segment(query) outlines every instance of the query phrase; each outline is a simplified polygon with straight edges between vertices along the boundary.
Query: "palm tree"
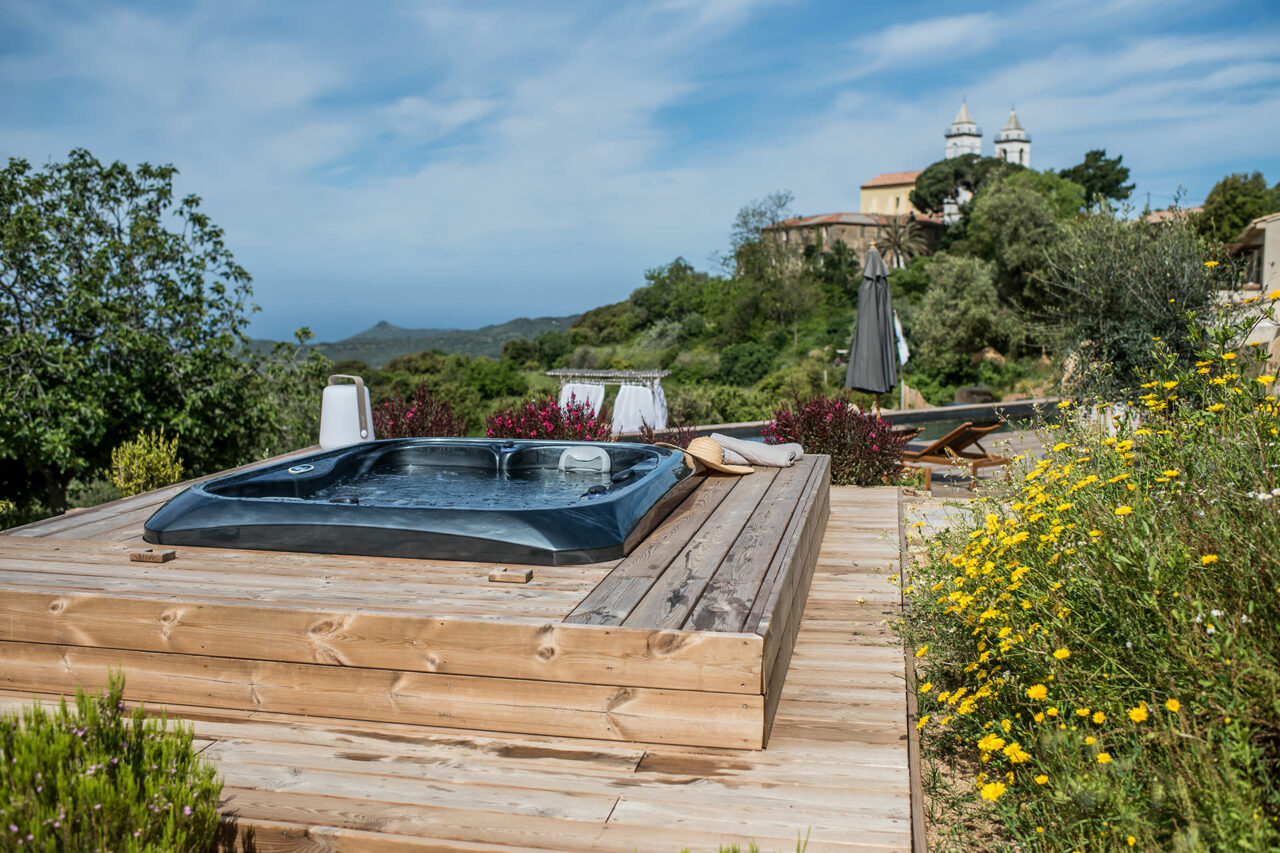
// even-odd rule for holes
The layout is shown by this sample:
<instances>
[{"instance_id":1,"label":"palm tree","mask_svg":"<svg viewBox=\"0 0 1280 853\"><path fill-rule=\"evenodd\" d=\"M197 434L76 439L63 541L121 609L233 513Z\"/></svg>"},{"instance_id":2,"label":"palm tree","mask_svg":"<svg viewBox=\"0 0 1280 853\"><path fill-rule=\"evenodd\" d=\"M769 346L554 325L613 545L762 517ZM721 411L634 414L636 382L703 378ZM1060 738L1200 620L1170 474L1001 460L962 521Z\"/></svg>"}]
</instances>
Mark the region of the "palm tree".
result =
<instances>
[{"instance_id":1,"label":"palm tree","mask_svg":"<svg viewBox=\"0 0 1280 853\"><path fill-rule=\"evenodd\" d=\"M911 257L928 252L928 244L922 230L910 214L899 216L882 217L878 229L878 235L874 244L877 249L889 261L892 268L904 268Z\"/></svg>"}]
</instances>

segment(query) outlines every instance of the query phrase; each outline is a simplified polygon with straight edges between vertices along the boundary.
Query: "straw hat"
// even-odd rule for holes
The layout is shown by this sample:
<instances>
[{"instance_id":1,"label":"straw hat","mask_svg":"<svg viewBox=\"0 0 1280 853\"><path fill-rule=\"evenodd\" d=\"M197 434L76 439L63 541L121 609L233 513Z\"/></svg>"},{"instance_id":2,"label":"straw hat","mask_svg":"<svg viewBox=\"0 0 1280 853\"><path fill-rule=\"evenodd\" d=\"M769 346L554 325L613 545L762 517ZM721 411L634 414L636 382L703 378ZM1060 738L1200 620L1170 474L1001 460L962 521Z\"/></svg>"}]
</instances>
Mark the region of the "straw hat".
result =
<instances>
[{"instance_id":1,"label":"straw hat","mask_svg":"<svg viewBox=\"0 0 1280 853\"><path fill-rule=\"evenodd\" d=\"M692 440L684 452L702 466L719 472L735 474L749 474L755 470L749 466L725 464L723 460L723 448L718 442L708 437L699 437ZM660 443L661 446L679 449L675 444Z\"/></svg>"}]
</instances>

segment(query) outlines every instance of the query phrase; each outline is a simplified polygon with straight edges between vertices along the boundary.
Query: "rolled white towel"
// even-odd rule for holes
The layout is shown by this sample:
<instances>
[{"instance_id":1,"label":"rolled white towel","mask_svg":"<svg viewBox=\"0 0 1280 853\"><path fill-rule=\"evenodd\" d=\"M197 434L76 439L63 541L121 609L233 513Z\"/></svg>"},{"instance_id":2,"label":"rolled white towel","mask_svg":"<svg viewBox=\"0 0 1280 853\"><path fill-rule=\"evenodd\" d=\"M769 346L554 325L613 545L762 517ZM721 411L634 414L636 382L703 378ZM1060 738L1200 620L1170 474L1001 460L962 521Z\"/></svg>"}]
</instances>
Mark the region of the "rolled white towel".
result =
<instances>
[{"instance_id":1,"label":"rolled white towel","mask_svg":"<svg viewBox=\"0 0 1280 853\"><path fill-rule=\"evenodd\" d=\"M758 442L737 439L713 432L711 437L724 448L725 461L734 464L746 464L764 467L791 467L804 453L802 446L796 443L777 445L768 445Z\"/></svg>"}]
</instances>

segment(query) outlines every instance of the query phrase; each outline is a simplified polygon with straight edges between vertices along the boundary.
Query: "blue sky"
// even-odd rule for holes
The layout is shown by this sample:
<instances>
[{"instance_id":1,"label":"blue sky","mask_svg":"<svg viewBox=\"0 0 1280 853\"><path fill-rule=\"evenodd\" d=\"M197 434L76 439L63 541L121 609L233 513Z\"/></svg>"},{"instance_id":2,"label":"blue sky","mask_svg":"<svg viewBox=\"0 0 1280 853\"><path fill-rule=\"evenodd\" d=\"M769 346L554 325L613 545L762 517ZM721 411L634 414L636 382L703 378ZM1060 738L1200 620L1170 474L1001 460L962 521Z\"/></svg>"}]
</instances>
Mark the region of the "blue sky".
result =
<instances>
[{"instance_id":1,"label":"blue sky","mask_svg":"<svg viewBox=\"0 0 1280 853\"><path fill-rule=\"evenodd\" d=\"M964 96L985 134L985 154L1013 102L1032 139L1033 167L1070 167L1091 147L1122 154L1137 184L1134 201L1165 207L1182 186L1194 205L1224 173L1258 170L1280 182L1280 8L1275 3L1162 0L1079 0L989 5L783 0L653 0L649 2L251 2L135 3L6 1L0 8L0 153L42 163L84 146L100 158L172 163L180 169L179 190L198 194L255 281L255 334L282 338L302 324L331 341L385 320L409 327L473 327L514 317L572 313L623 298L643 282L643 271L682 255L701 268L724 246L737 208L775 189L790 189L801 215L857 209L859 184L876 173L921 168L943 156L943 132Z\"/></svg>"}]
</instances>

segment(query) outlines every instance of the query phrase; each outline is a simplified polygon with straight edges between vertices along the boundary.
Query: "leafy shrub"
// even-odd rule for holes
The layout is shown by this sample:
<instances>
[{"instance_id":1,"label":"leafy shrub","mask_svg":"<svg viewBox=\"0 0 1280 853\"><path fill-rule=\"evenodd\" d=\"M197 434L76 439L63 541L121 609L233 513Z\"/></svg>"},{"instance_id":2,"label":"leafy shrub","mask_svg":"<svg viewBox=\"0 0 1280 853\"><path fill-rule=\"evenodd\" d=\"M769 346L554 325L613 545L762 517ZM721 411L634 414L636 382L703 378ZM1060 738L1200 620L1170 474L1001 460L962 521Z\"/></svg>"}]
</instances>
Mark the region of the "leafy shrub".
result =
<instances>
[{"instance_id":1,"label":"leafy shrub","mask_svg":"<svg viewBox=\"0 0 1280 853\"><path fill-rule=\"evenodd\" d=\"M523 395L528 389L528 383L523 374L509 361L495 361L482 357L471 359L465 370L466 384L475 389L481 397L488 398L516 395Z\"/></svg>"},{"instance_id":2,"label":"leafy shrub","mask_svg":"<svg viewBox=\"0 0 1280 853\"><path fill-rule=\"evenodd\" d=\"M929 375L940 384L963 384L972 380L975 372L970 356L989 345L1008 356L1023 339L1023 325L1009 309L1001 305L994 280L995 266L981 259L938 253L928 267L929 286L923 298L911 338L911 360L913 371Z\"/></svg>"},{"instance_id":3,"label":"leafy shrub","mask_svg":"<svg viewBox=\"0 0 1280 853\"><path fill-rule=\"evenodd\" d=\"M774 352L763 346L753 343L730 344L723 348L720 355L720 372L722 380L730 385L752 386L768 373L774 360Z\"/></svg>"},{"instance_id":4,"label":"leafy shrub","mask_svg":"<svg viewBox=\"0 0 1280 853\"><path fill-rule=\"evenodd\" d=\"M970 515L931 539L912 576L906 635L917 648L922 739L926 761L960 774L934 802L950 804L937 823L962 834L975 823L997 828L1002 838L958 838L958 848L1179 850L1280 850L1280 673L1280 647L1274 627L1280 619L1280 551L1263 543L1280 541L1280 441L1274 370L1261 375L1265 353L1234 351L1246 328L1221 326L1206 338L1191 329L1192 352L1184 357L1159 344L1144 355L1156 368L1125 396L1142 417L1102 418L1102 427L1073 424L1045 428L1042 459L1023 462L1009 487L971 504Z\"/></svg>"},{"instance_id":5,"label":"leafy shrub","mask_svg":"<svg viewBox=\"0 0 1280 853\"><path fill-rule=\"evenodd\" d=\"M213 766L199 759L193 747L191 729L146 717L141 706L126 716L122 700L123 676L113 675L103 696L94 700L78 690L73 710L64 699L52 713L39 706L0 718L0 848L45 850L182 851L212 850L218 826L218 807L221 785Z\"/></svg>"},{"instance_id":6,"label":"leafy shrub","mask_svg":"<svg viewBox=\"0 0 1280 853\"><path fill-rule=\"evenodd\" d=\"M730 386L704 385L672 388L667 396L671 421L698 424L732 423L763 420L770 416L776 396Z\"/></svg>"},{"instance_id":7,"label":"leafy shrub","mask_svg":"<svg viewBox=\"0 0 1280 853\"><path fill-rule=\"evenodd\" d=\"M1176 216L1161 225L1117 220L1109 215L1094 213L1074 223L1047 261L1046 286L1056 299L1052 318L1062 351L1073 353L1083 364L1073 393L1112 396L1139 383L1155 366L1149 346L1153 337L1161 339L1185 361L1194 358L1189 336L1188 317L1206 322L1215 290L1230 288L1237 270L1211 262L1205 265L1206 246L1186 216Z\"/></svg>"},{"instance_id":8,"label":"leafy shrub","mask_svg":"<svg viewBox=\"0 0 1280 853\"><path fill-rule=\"evenodd\" d=\"M84 481L77 478L72 480L68 487L67 496L69 506L79 508L93 507L123 497L122 492L115 485L105 478L95 478Z\"/></svg>"},{"instance_id":9,"label":"leafy shrub","mask_svg":"<svg viewBox=\"0 0 1280 853\"><path fill-rule=\"evenodd\" d=\"M467 418L456 415L449 401L432 392L426 385L422 383L407 400L398 394L373 409L374 435L380 439L419 437L445 437L466 435L468 428Z\"/></svg>"},{"instance_id":10,"label":"leafy shrub","mask_svg":"<svg viewBox=\"0 0 1280 853\"><path fill-rule=\"evenodd\" d=\"M571 400L561 408L553 395L543 398L536 397L525 400L515 408L494 413L486 419L486 436L501 438L527 438L561 440L604 441L610 437L610 423L595 418L586 402Z\"/></svg>"},{"instance_id":11,"label":"leafy shrub","mask_svg":"<svg viewBox=\"0 0 1280 853\"><path fill-rule=\"evenodd\" d=\"M162 431L145 433L141 430L133 441L125 442L112 450L110 480L124 496L131 496L179 482L183 474L182 460L177 457L177 436L167 442Z\"/></svg>"},{"instance_id":12,"label":"leafy shrub","mask_svg":"<svg viewBox=\"0 0 1280 853\"><path fill-rule=\"evenodd\" d=\"M844 394L831 397L817 397L804 401L798 397L779 406L774 415L774 420L762 429L767 444L800 443L807 453L831 455L831 481L833 485L850 485L867 486L883 484L896 474L901 466L902 456L907 440L904 436L894 433L890 424L881 418L855 411Z\"/></svg>"}]
</instances>

